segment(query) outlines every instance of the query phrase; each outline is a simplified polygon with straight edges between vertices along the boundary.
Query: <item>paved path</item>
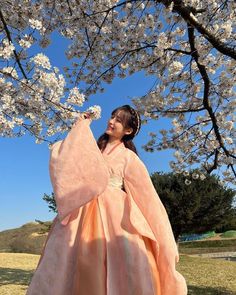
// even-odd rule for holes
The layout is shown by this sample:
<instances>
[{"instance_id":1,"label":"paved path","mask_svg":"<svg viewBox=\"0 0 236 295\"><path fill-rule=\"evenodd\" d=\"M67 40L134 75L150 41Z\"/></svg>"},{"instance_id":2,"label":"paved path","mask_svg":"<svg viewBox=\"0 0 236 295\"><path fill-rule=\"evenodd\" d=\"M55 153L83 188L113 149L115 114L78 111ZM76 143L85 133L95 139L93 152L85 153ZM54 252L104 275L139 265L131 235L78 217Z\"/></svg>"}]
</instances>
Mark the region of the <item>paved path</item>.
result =
<instances>
[{"instance_id":1,"label":"paved path","mask_svg":"<svg viewBox=\"0 0 236 295\"><path fill-rule=\"evenodd\" d=\"M215 253L210 253L194 254L189 255L191 256L195 256L207 258L224 258L235 257L236 259L236 252L217 252Z\"/></svg>"}]
</instances>

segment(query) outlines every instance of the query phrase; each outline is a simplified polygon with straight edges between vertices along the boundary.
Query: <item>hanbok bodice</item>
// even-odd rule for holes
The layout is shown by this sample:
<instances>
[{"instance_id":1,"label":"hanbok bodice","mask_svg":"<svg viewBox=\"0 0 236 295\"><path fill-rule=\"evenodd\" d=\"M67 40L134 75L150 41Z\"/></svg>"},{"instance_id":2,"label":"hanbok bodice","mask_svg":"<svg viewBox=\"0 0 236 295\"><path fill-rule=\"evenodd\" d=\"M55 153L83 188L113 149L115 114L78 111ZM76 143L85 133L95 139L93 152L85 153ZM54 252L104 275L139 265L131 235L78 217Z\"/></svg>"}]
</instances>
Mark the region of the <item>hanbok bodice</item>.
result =
<instances>
[{"instance_id":1,"label":"hanbok bodice","mask_svg":"<svg viewBox=\"0 0 236 295\"><path fill-rule=\"evenodd\" d=\"M117 188L123 190L124 190L124 186L123 177L120 176L115 174L111 174L109 179L108 186L113 186L111 187Z\"/></svg>"}]
</instances>

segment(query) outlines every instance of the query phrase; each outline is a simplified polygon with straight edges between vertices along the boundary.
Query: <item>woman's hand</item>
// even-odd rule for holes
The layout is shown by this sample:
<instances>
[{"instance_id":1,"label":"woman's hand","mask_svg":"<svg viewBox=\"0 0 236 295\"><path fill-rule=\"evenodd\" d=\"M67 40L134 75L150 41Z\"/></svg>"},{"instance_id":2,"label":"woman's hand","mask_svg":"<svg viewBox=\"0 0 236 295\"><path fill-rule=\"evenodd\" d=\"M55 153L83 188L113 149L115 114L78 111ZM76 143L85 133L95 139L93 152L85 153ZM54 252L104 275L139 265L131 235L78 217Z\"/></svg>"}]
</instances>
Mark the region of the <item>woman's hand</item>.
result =
<instances>
[{"instance_id":1,"label":"woman's hand","mask_svg":"<svg viewBox=\"0 0 236 295\"><path fill-rule=\"evenodd\" d=\"M83 120L88 119L90 124L92 121L91 114L88 112L83 112L81 113L77 113L76 117L77 117L76 121L74 122L72 126L75 127L73 126L77 125L77 123Z\"/></svg>"},{"instance_id":2,"label":"woman's hand","mask_svg":"<svg viewBox=\"0 0 236 295\"><path fill-rule=\"evenodd\" d=\"M81 113L83 114L81 115L83 119L90 119L91 121L91 114L88 112L83 112L85 113Z\"/></svg>"}]
</instances>

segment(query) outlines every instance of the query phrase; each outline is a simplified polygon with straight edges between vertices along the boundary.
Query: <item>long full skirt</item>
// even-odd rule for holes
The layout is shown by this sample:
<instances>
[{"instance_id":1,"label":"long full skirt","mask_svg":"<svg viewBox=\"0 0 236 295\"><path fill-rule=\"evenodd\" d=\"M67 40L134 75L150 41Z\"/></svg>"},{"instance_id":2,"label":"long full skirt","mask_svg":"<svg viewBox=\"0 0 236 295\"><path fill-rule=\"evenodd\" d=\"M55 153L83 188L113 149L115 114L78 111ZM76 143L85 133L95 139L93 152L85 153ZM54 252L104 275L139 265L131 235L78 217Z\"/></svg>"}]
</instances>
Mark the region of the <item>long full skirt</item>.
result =
<instances>
[{"instance_id":1,"label":"long full skirt","mask_svg":"<svg viewBox=\"0 0 236 295\"><path fill-rule=\"evenodd\" d=\"M28 290L27 295L108 295L161 295L158 269L155 248L152 240L142 235L132 226L129 216L129 207L128 196L124 190L108 186L106 190L99 196L73 212L67 225L62 225L56 217L51 228L36 270Z\"/></svg>"}]
</instances>

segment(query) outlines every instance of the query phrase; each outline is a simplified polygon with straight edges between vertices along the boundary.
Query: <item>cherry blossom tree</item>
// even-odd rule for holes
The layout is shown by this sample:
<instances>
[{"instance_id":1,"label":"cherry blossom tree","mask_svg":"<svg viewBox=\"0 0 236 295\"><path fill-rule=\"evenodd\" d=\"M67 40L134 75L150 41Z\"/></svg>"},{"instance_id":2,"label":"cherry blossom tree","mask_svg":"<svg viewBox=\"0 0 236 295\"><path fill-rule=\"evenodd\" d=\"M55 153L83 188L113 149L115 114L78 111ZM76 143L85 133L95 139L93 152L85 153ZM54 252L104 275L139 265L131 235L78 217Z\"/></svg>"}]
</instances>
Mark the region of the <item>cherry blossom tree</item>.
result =
<instances>
[{"instance_id":1,"label":"cherry blossom tree","mask_svg":"<svg viewBox=\"0 0 236 295\"><path fill-rule=\"evenodd\" d=\"M155 84L141 97L133 97L132 102L143 116L143 123L165 117L169 119L172 125L168 130L162 129L158 132L149 132L150 140L142 147L149 152L170 148L176 150L174 154L176 160L169 163L176 173L184 172L193 165L198 165L202 172L210 173L215 170L222 171L225 181L235 183L235 149L233 140L235 136L234 124L236 67L236 5L234 0L205 0L144 1L134 0L125 1L107 0L88 1L68 0L57 1L49 0L16 0L10 1L2 0L0 14L1 35L0 52L1 59L0 76L1 99L0 104L0 132L2 136L21 136L27 131L32 132L38 138L38 142L45 140L54 134L68 130L75 114L78 113L77 106L81 106L86 98L95 93L104 91L104 83L111 83L115 77L123 78L141 71L146 75L157 78ZM32 57L29 50L34 46L49 47L51 34L56 31L70 42L66 52L68 67L64 68L62 74L57 67L52 67L49 58L39 52Z\"/></svg>"}]
</instances>

